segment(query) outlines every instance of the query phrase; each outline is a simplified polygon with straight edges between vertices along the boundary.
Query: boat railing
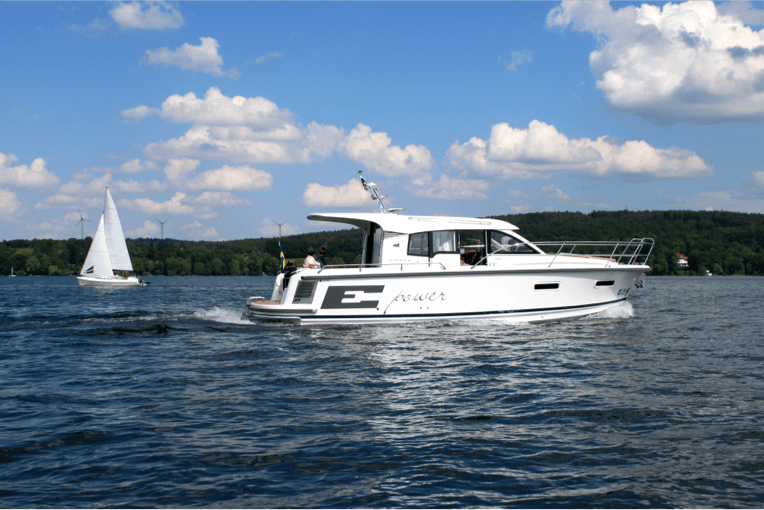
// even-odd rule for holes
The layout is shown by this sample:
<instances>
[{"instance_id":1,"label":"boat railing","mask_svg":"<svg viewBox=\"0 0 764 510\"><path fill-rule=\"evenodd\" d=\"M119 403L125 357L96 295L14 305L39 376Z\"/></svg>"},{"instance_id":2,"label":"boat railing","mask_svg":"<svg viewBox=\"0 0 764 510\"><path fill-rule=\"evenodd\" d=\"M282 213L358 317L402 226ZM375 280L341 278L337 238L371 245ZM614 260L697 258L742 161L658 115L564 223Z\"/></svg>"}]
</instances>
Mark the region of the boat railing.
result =
<instances>
[{"instance_id":1,"label":"boat railing","mask_svg":"<svg viewBox=\"0 0 764 510\"><path fill-rule=\"evenodd\" d=\"M400 270L402 271L404 266L435 266L445 270L447 269L444 263L428 261L430 262L410 263L400 263L356 264L329 264L320 268L318 272L319 274L325 270L329 269L344 268L358 268L360 273L363 269L368 269L384 267L391 267L400 266Z\"/></svg>"},{"instance_id":2,"label":"boat railing","mask_svg":"<svg viewBox=\"0 0 764 510\"><path fill-rule=\"evenodd\" d=\"M630 265L646 265L654 245L654 240L650 238L634 238L629 241L555 241L535 242L534 245L540 248L547 247L558 247L551 262L549 267L561 256L571 256L601 258L608 260L612 263Z\"/></svg>"}]
</instances>

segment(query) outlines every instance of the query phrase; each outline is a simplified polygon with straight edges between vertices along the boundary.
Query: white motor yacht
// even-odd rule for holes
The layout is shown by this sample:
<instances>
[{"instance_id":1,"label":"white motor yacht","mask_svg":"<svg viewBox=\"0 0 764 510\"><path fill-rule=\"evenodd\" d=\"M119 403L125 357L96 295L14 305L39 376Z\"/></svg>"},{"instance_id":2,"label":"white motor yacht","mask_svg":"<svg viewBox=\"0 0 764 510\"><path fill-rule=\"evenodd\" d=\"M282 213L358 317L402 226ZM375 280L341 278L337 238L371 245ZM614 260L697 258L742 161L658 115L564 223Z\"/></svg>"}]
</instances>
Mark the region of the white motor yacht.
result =
<instances>
[{"instance_id":1,"label":"white motor yacht","mask_svg":"<svg viewBox=\"0 0 764 510\"><path fill-rule=\"evenodd\" d=\"M650 268L646 264L654 243L653 239L645 238L621 242L579 242L569 241L532 243L518 234L516 225L501 220L486 218L406 215L389 208L373 183L368 184L361 178L363 185L380 204L380 213L316 213L308 216L309 220L348 224L363 229L362 264L299 269L287 278L278 277L271 298L256 296L247 298L243 318L255 321L279 321L300 324L369 324L454 319L500 319L521 322L541 322L576 318L603 311L626 300L630 292Z\"/></svg>"}]
</instances>

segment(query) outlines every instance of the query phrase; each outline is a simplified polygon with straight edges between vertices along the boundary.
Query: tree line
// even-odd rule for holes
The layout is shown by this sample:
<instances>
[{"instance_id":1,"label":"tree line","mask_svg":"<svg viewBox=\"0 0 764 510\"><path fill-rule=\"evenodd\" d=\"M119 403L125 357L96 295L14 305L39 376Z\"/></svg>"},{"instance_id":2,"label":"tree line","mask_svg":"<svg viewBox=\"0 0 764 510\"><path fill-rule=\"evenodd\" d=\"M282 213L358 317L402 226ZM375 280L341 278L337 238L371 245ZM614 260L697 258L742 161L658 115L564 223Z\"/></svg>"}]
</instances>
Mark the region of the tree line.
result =
<instances>
[{"instance_id":1,"label":"tree line","mask_svg":"<svg viewBox=\"0 0 764 510\"><path fill-rule=\"evenodd\" d=\"M649 237L655 239L655 246L648 261L654 275L701 275L708 271L722 275L764 275L764 215L713 211L596 211L591 213L563 212L532 213L495 216L519 227L519 233L531 241L594 240L602 241ZM127 239L128 247L136 274L143 276L221 275L244 276L275 275L279 267L279 238L265 238L215 242L148 239ZM9 274L12 267L17 275L46 275L69 276L79 274L92 240L88 239L53 240L45 239L3 241L0 245L0 274ZM294 259L299 266L310 248L318 251L322 246L326 248L328 264L359 264L362 246L362 230L352 229L302 234L282 237L281 244L287 259ZM678 265L679 253L687 257L689 267L683 268Z\"/></svg>"}]
</instances>

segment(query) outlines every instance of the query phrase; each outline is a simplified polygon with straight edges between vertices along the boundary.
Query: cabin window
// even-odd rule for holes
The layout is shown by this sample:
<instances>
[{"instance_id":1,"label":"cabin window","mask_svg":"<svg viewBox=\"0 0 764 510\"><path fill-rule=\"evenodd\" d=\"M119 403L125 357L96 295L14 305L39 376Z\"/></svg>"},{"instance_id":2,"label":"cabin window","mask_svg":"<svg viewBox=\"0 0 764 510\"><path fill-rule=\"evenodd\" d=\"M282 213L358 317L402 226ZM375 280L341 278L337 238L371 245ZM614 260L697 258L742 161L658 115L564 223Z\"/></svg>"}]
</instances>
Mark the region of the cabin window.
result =
<instances>
[{"instance_id":1,"label":"cabin window","mask_svg":"<svg viewBox=\"0 0 764 510\"><path fill-rule=\"evenodd\" d=\"M490 231L489 236L489 245L490 253L495 254L528 254L537 253L532 247L504 232L496 231Z\"/></svg>"},{"instance_id":2,"label":"cabin window","mask_svg":"<svg viewBox=\"0 0 764 510\"><path fill-rule=\"evenodd\" d=\"M432 233L433 254L438 253L453 253L458 251L456 245L456 233L453 231L437 231Z\"/></svg>"},{"instance_id":3,"label":"cabin window","mask_svg":"<svg viewBox=\"0 0 764 510\"><path fill-rule=\"evenodd\" d=\"M414 256L429 256L429 233L418 233L410 235L409 239L409 243L408 254Z\"/></svg>"},{"instance_id":4,"label":"cabin window","mask_svg":"<svg viewBox=\"0 0 764 510\"><path fill-rule=\"evenodd\" d=\"M485 264L485 235L487 233L483 230L463 230L457 232L458 246L462 261L464 265L474 265L480 263Z\"/></svg>"}]
</instances>

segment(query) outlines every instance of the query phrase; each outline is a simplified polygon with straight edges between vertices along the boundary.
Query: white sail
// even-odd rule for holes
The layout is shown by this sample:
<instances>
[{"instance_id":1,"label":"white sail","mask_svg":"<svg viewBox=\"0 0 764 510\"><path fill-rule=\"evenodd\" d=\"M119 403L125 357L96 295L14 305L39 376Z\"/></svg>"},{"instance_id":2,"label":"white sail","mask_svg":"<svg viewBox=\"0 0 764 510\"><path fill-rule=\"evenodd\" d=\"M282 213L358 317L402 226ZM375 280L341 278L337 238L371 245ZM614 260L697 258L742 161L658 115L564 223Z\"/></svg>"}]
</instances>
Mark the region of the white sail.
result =
<instances>
[{"instance_id":1,"label":"white sail","mask_svg":"<svg viewBox=\"0 0 764 510\"><path fill-rule=\"evenodd\" d=\"M113 272L109 258L105 236L104 221L104 215L102 215L95 235L80 274L86 276L113 277Z\"/></svg>"},{"instance_id":2,"label":"white sail","mask_svg":"<svg viewBox=\"0 0 764 510\"><path fill-rule=\"evenodd\" d=\"M116 208L107 186L105 194L104 223L104 230L107 249L112 269L120 271L132 271L133 268Z\"/></svg>"}]
</instances>

